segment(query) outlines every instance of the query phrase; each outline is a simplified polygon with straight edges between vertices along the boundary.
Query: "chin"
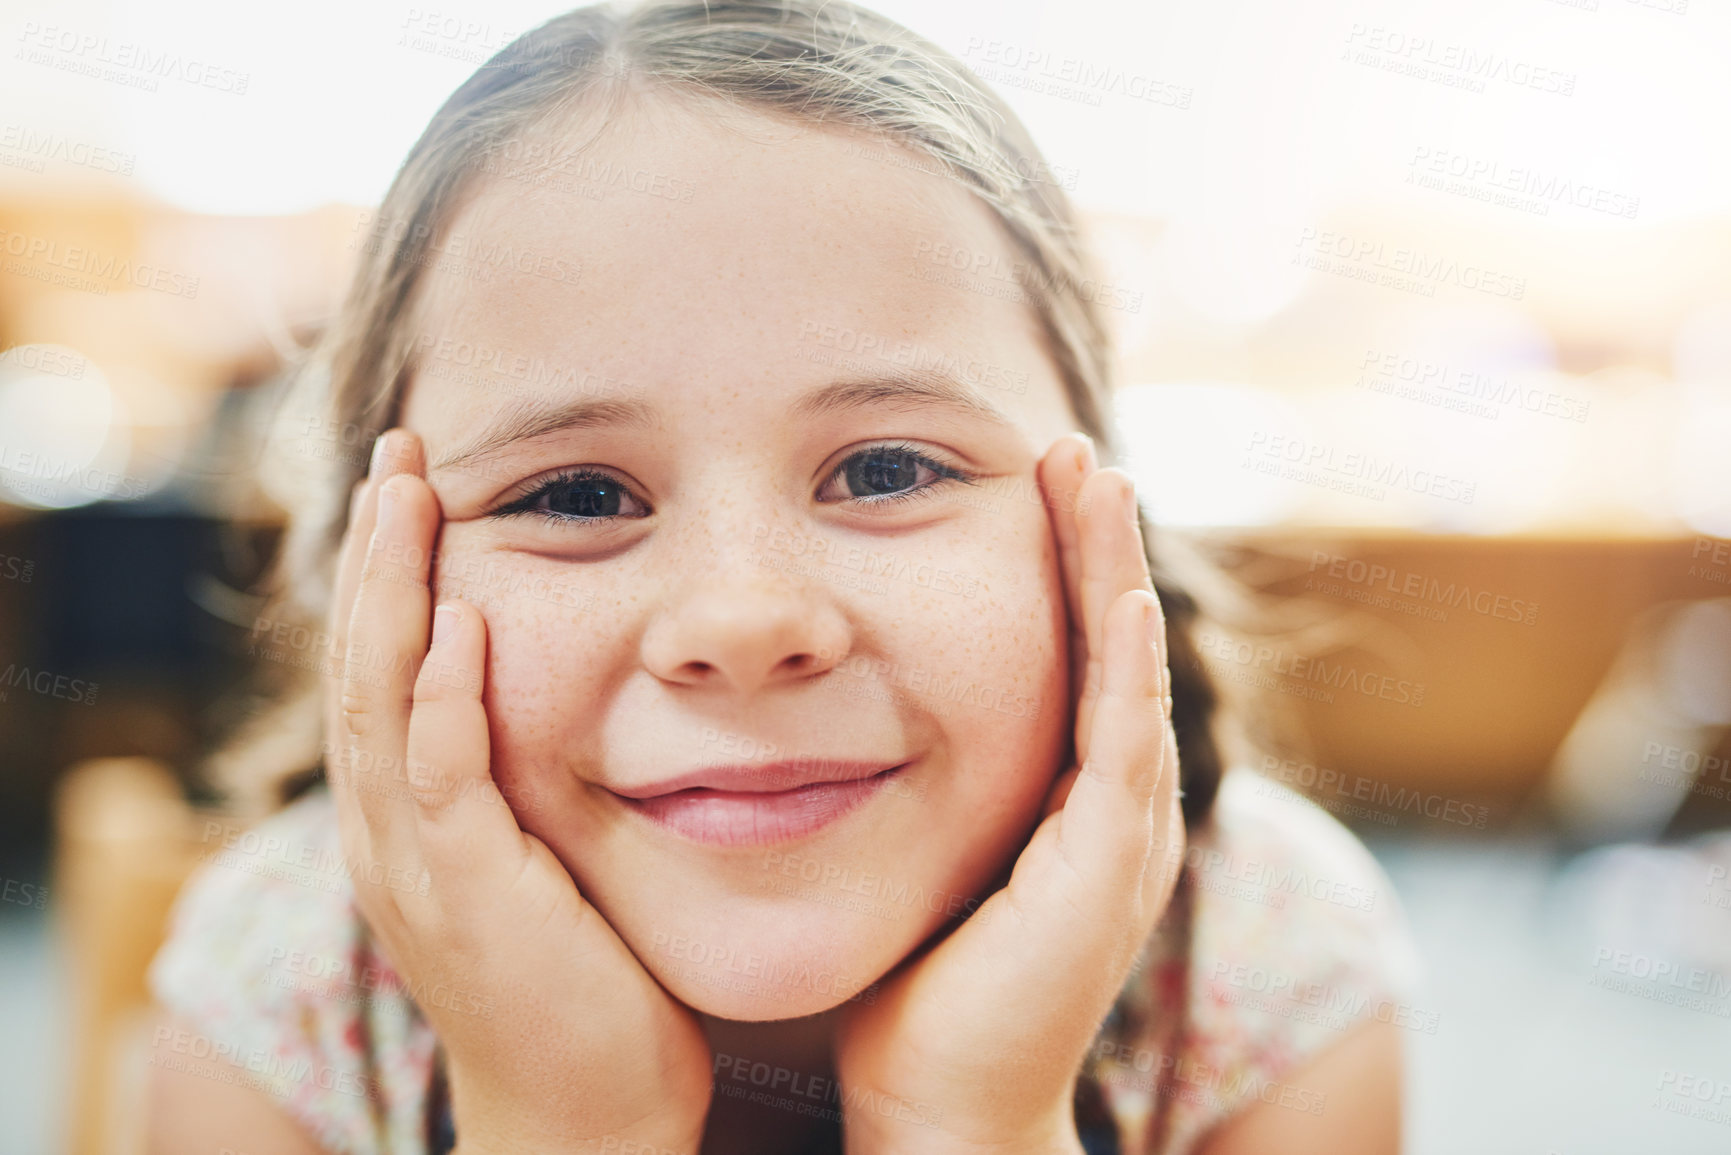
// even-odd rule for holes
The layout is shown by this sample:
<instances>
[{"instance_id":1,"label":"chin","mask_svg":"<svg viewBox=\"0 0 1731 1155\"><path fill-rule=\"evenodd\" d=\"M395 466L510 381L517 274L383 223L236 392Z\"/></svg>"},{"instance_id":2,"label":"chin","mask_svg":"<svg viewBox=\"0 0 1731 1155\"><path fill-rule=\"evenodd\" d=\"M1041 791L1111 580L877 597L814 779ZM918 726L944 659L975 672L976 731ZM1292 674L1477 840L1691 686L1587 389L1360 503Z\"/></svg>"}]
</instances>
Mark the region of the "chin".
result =
<instances>
[{"instance_id":1,"label":"chin","mask_svg":"<svg viewBox=\"0 0 1731 1155\"><path fill-rule=\"evenodd\" d=\"M876 985L865 990L826 994L818 990L785 990L747 976L719 973L694 973L689 969L667 973L665 967L651 968L656 977L674 998L698 1013L716 1018L744 1022L767 1022L809 1017L829 1011L849 1001L870 1002L876 999Z\"/></svg>"},{"instance_id":2,"label":"chin","mask_svg":"<svg viewBox=\"0 0 1731 1155\"><path fill-rule=\"evenodd\" d=\"M756 1022L808 1017L851 1002L871 1003L877 998L879 980L932 930L907 913L895 921L865 913L828 910L806 899L784 898L778 901L743 901L720 913L711 911L699 918L666 920L643 941L626 940L646 968L679 1001L701 1013L724 1019Z\"/></svg>"}]
</instances>

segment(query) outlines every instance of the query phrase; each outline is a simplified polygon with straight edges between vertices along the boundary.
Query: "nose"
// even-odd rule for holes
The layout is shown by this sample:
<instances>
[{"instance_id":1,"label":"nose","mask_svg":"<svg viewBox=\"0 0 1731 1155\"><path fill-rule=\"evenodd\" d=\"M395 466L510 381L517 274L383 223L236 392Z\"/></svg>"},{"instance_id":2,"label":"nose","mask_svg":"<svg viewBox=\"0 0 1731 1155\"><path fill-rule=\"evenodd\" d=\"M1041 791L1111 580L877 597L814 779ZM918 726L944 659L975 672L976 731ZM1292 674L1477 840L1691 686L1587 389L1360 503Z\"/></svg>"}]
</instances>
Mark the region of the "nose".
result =
<instances>
[{"instance_id":1,"label":"nose","mask_svg":"<svg viewBox=\"0 0 1731 1155\"><path fill-rule=\"evenodd\" d=\"M690 575L687 586L647 627L641 645L643 665L662 681L687 686L725 687L743 694L820 675L845 658L851 647L851 628L840 607L823 591L791 583L772 572L746 572L761 569L749 558L737 558L722 570Z\"/></svg>"}]
</instances>

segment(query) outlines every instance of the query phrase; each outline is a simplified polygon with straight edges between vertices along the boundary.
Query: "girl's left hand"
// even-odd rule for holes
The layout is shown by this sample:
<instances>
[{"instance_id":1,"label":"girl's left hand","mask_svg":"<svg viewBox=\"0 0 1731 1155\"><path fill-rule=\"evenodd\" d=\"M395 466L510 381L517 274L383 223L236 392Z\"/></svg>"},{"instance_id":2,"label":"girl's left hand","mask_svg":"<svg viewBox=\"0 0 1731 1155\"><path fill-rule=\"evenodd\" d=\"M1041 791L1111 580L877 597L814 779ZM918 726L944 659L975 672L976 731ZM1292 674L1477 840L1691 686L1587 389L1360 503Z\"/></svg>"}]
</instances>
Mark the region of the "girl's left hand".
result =
<instances>
[{"instance_id":1,"label":"girl's left hand","mask_svg":"<svg viewBox=\"0 0 1731 1155\"><path fill-rule=\"evenodd\" d=\"M1147 569L1130 478L1119 469L1097 470L1089 441L1069 434L1049 449L1039 468L1059 549L1077 650L1085 659L1077 702L1074 766L1058 779L1043 819L1017 860L1008 883L936 947L884 980L875 1003L847 1008L839 1026L835 1062L845 1101L849 1152L1081 1152L1072 1114L1075 1085L1085 1054L1173 892L1185 849L1163 617Z\"/></svg>"}]
</instances>

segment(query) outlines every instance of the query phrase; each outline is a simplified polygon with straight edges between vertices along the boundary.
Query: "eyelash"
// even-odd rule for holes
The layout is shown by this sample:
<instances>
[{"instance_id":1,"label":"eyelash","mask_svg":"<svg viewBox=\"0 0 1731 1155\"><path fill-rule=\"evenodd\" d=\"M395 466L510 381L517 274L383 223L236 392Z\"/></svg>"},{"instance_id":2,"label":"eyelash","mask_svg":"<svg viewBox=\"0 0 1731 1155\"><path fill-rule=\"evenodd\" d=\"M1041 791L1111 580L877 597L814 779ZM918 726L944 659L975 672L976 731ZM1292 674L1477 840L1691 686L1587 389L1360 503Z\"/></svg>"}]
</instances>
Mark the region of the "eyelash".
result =
<instances>
[{"instance_id":1,"label":"eyelash","mask_svg":"<svg viewBox=\"0 0 1731 1155\"><path fill-rule=\"evenodd\" d=\"M888 494L872 495L848 499L871 506L925 499L942 481L955 481L970 485L977 483L978 476L971 472L942 462L905 441L867 446L845 457L825 479L824 486L828 486L845 473L848 464L857 458L872 453L886 453L904 456L928 468L938 475L938 480L910 489Z\"/></svg>"},{"instance_id":2,"label":"eyelash","mask_svg":"<svg viewBox=\"0 0 1731 1155\"><path fill-rule=\"evenodd\" d=\"M543 482L530 492L511 500L487 516L498 518L522 515L534 516L563 525L579 522L593 523L613 519L609 518L580 518L537 508L537 504L542 498L563 488L584 482L602 482L626 489L615 476L590 468L583 467L575 469L564 470Z\"/></svg>"},{"instance_id":3,"label":"eyelash","mask_svg":"<svg viewBox=\"0 0 1731 1155\"><path fill-rule=\"evenodd\" d=\"M904 456L934 472L938 479L913 488L893 493L853 497L846 500L870 506L924 499L943 481L955 481L971 485L977 483L977 474L943 462L907 443L885 443L865 447L843 459L825 478L823 484L825 489L845 472L849 463L866 454L887 453ZM584 482L601 482L625 488L616 476L590 468L583 467L560 472L524 495L511 500L487 516L500 518L527 514L547 519L563 525L575 522L590 523L614 520L612 516L591 518L576 517L537 508L537 503L544 497L564 487Z\"/></svg>"}]
</instances>

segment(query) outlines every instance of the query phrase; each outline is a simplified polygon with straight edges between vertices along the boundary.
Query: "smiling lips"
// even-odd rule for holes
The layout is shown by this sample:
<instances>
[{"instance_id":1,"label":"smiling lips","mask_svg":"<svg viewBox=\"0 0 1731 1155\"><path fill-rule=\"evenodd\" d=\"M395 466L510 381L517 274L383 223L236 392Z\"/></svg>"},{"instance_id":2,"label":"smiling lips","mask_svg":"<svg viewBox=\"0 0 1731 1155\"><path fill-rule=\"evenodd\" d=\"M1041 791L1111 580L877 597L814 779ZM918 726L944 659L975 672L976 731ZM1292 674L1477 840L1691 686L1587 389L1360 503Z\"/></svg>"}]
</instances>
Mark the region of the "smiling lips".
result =
<instances>
[{"instance_id":1,"label":"smiling lips","mask_svg":"<svg viewBox=\"0 0 1731 1155\"><path fill-rule=\"evenodd\" d=\"M864 803L909 763L894 764L808 760L760 764L711 766L647 786L611 788L629 807L691 841L720 846L763 845L803 837L831 824Z\"/></svg>"}]
</instances>

